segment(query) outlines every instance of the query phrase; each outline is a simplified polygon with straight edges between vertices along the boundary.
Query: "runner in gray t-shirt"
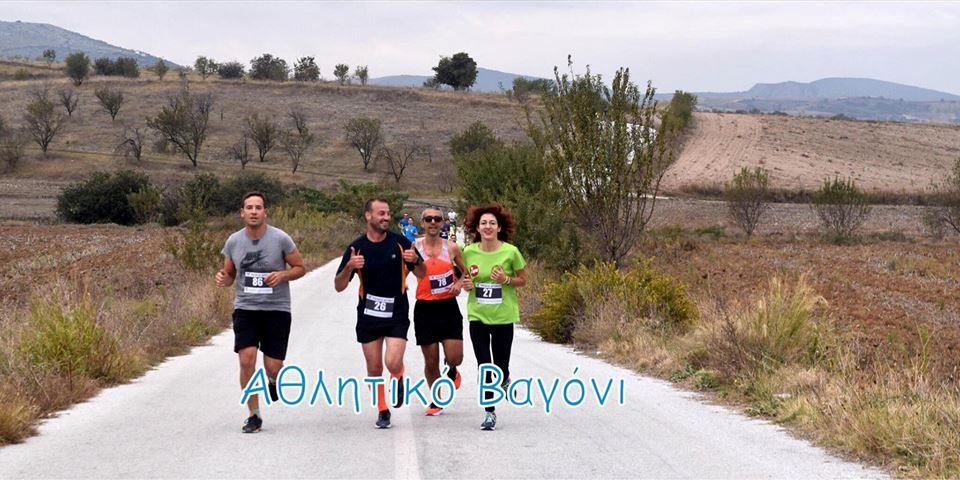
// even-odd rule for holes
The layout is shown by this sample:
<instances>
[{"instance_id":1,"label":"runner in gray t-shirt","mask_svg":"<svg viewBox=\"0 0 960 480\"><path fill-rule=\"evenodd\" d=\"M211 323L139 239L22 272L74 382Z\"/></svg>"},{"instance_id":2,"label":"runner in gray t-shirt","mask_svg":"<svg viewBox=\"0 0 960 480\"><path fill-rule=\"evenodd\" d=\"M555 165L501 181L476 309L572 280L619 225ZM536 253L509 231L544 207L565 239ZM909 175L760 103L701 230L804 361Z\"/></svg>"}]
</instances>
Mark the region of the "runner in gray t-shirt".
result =
<instances>
[{"instance_id":1,"label":"runner in gray t-shirt","mask_svg":"<svg viewBox=\"0 0 960 480\"><path fill-rule=\"evenodd\" d=\"M263 362L269 381L268 389L272 400L277 401L276 378L282 368L286 353L291 324L289 282L303 276L305 272L301 256L290 236L280 229L267 225L267 213L264 194L250 191L242 200L241 216L246 226L230 236L221 252L224 258L224 266L215 276L218 287L228 287L237 281L233 325L235 336L235 351L239 355L241 388L245 387L255 372L258 349L263 351ZM262 423L257 395L251 395L246 403L251 413L241 430L245 433L254 433L260 430Z\"/></svg>"}]
</instances>

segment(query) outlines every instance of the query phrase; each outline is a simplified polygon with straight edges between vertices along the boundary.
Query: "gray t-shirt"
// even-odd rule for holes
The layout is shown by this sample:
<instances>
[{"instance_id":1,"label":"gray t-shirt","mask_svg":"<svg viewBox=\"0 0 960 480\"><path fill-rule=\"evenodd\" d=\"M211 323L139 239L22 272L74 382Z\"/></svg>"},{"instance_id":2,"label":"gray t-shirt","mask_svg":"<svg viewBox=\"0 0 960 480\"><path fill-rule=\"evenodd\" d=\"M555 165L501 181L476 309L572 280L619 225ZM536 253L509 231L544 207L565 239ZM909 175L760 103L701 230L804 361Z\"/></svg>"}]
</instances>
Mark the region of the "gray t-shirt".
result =
<instances>
[{"instance_id":1,"label":"gray t-shirt","mask_svg":"<svg viewBox=\"0 0 960 480\"><path fill-rule=\"evenodd\" d=\"M249 239L244 228L232 234L227 240L221 254L231 259L237 270L234 309L266 311L279 311L290 312L290 291L288 282L283 282L272 288L266 284L265 278L270 272L286 270L286 263L284 258L296 249L295 243L289 235L280 229L267 225L266 233L257 241Z\"/></svg>"}]
</instances>

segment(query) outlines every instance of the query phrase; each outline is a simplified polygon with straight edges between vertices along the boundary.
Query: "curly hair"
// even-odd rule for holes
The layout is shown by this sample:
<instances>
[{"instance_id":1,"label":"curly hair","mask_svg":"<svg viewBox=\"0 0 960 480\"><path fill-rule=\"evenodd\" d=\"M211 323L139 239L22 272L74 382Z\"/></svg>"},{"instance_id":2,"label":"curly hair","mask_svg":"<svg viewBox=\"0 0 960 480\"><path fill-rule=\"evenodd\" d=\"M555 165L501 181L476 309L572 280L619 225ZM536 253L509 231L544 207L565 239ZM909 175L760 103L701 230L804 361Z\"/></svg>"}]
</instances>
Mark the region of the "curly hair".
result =
<instances>
[{"instance_id":1,"label":"curly hair","mask_svg":"<svg viewBox=\"0 0 960 480\"><path fill-rule=\"evenodd\" d=\"M479 206L473 206L469 208L464 222L464 226L468 234L472 235L473 242L477 243L481 241L481 237L479 233L478 228L481 217L485 214L491 214L495 216L500 227L500 231L498 234L498 239L504 242L508 242L512 239L515 229L515 225L513 214L496 201L490 204Z\"/></svg>"}]
</instances>

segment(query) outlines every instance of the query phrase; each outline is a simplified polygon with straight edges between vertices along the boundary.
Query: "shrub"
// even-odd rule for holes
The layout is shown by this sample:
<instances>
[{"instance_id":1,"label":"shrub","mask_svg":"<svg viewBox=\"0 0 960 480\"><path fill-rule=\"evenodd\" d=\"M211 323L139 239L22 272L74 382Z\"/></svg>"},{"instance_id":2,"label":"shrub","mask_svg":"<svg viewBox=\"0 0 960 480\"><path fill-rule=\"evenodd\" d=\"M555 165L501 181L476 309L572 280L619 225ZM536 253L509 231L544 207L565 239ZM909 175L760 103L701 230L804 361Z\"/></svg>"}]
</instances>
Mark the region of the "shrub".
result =
<instances>
[{"instance_id":1,"label":"shrub","mask_svg":"<svg viewBox=\"0 0 960 480\"><path fill-rule=\"evenodd\" d=\"M159 209L162 198L162 193L160 189L153 185L148 185L138 191L128 194L127 199L129 204L133 210L135 222L141 224L157 221L160 213Z\"/></svg>"},{"instance_id":2,"label":"shrub","mask_svg":"<svg viewBox=\"0 0 960 480\"><path fill-rule=\"evenodd\" d=\"M867 203L866 195L857 187L852 179L843 180L836 178L832 180L825 180L824 185L814 194L812 199L813 207L828 235L838 242L842 242L851 239L870 213L871 208Z\"/></svg>"},{"instance_id":3,"label":"shrub","mask_svg":"<svg viewBox=\"0 0 960 480\"><path fill-rule=\"evenodd\" d=\"M936 185L933 197L935 206L926 214L924 222L930 232L935 236L942 237L947 227L960 234L960 158L958 158L953 165L950 173L941 185Z\"/></svg>"},{"instance_id":4,"label":"shrub","mask_svg":"<svg viewBox=\"0 0 960 480\"><path fill-rule=\"evenodd\" d=\"M199 199L182 204L177 215L190 223L179 231L179 237L168 237L165 241L165 249L179 261L187 269L200 272L213 270L220 265L220 244L213 237L207 224L206 210L201 199Z\"/></svg>"},{"instance_id":5,"label":"shrub","mask_svg":"<svg viewBox=\"0 0 960 480\"><path fill-rule=\"evenodd\" d=\"M66 75L71 79L75 86L81 85L85 79L90 75L90 58L82 52L77 52L66 56L64 70Z\"/></svg>"},{"instance_id":6,"label":"shrub","mask_svg":"<svg viewBox=\"0 0 960 480\"><path fill-rule=\"evenodd\" d=\"M768 173L763 167L757 167L752 170L744 166L734 177L732 181L728 184L725 193L729 214L737 225L745 231L748 237L752 235L759 224L763 213L770 207L766 199L768 192Z\"/></svg>"},{"instance_id":7,"label":"shrub","mask_svg":"<svg viewBox=\"0 0 960 480\"><path fill-rule=\"evenodd\" d=\"M268 209L284 200L285 196L285 187L279 180L259 172L244 172L222 183L214 198L211 206L215 215L235 214L240 210L242 196L251 191L259 191L266 196Z\"/></svg>"},{"instance_id":8,"label":"shrub","mask_svg":"<svg viewBox=\"0 0 960 480\"><path fill-rule=\"evenodd\" d=\"M163 59L160 59L151 69L158 77L161 81L169 70L169 68L166 64Z\"/></svg>"},{"instance_id":9,"label":"shrub","mask_svg":"<svg viewBox=\"0 0 960 480\"><path fill-rule=\"evenodd\" d=\"M4 165L6 172L14 171L23 157L25 142L23 138L17 134L6 136L0 135L0 164Z\"/></svg>"},{"instance_id":10,"label":"shrub","mask_svg":"<svg viewBox=\"0 0 960 480\"><path fill-rule=\"evenodd\" d=\"M19 68L14 72L13 79L18 81L27 80L33 77L30 71L24 68Z\"/></svg>"},{"instance_id":11,"label":"shrub","mask_svg":"<svg viewBox=\"0 0 960 480\"><path fill-rule=\"evenodd\" d=\"M243 64L234 61L218 65L216 71L219 77L223 79L242 79L245 74L245 68Z\"/></svg>"},{"instance_id":12,"label":"shrub","mask_svg":"<svg viewBox=\"0 0 960 480\"><path fill-rule=\"evenodd\" d=\"M452 156L464 155L475 151L504 146L503 142L495 136L491 130L485 124L480 121L476 121L470 125L463 131L456 135L450 140L449 145Z\"/></svg>"},{"instance_id":13,"label":"shrub","mask_svg":"<svg viewBox=\"0 0 960 480\"><path fill-rule=\"evenodd\" d=\"M615 301L624 306L624 322L635 322L647 330L659 332L677 332L687 330L697 318L696 309L686 293L686 287L681 283L654 271L647 262L638 263L626 272L620 271L614 263L601 262L591 268L581 265L577 271L564 274L560 281L548 283L544 289L541 307L530 318L531 325L546 341L566 343L571 341L588 304L601 303L608 299Z\"/></svg>"},{"instance_id":14,"label":"shrub","mask_svg":"<svg viewBox=\"0 0 960 480\"><path fill-rule=\"evenodd\" d=\"M137 214L129 200L129 195L151 188L150 180L145 175L130 171L121 171L114 174L100 172L92 175L85 180L69 186L58 196L56 209L58 214L67 221L78 223L114 223L122 225L131 225L137 223Z\"/></svg>"}]
</instances>

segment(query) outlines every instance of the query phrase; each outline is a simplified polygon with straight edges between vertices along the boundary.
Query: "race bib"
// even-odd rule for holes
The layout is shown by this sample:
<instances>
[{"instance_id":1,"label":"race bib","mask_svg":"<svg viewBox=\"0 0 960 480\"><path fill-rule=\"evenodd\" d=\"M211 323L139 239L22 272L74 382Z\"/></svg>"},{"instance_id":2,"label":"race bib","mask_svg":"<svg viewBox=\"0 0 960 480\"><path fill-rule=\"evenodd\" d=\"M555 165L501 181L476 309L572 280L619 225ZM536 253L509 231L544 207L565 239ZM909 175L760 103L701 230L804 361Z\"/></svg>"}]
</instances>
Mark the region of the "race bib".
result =
<instances>
[{"instance_id":1,"label":"race bib","mask_svg":"<svg viewBox=\"0 0 960 480\"><path fill-rule=\"evenodd\" d=\"M449 292L452 289L454 281L454 274L451 270L443 274L429 276L431 294L437 295Z\"/></svg>"},{"instance_id":2,"label":"race bib","mask_svg":"<svg viewBox=\"0 0 960 480\"><path fill-rule=\"evenodd\" d=\"M502 304L503 300L502 285L497 283L478 283L476 291L477 304Z\"/></svg>"},{"instance_id":3,"label":"race bib","mask_svg":"<svg viewBox=\"0 0 960 480\"><path fill-rule=\"evenodd\" d=\"M395 302L395 298L388 298L367 294L365 297L364 315L380 318L393 318Z\"/></svg>"},{"instance_id":4,"label":"race bib","mask_svg":"<svg viewBox=\"0 0 960 480\"><path fill-rule=\"evenodd\" d=\"M243 279L243 292L251 294L273 294L273 287L268 286L265 279L269 274L269 272L257 272L245 271Z\"/></svg>"}]
</instances>

